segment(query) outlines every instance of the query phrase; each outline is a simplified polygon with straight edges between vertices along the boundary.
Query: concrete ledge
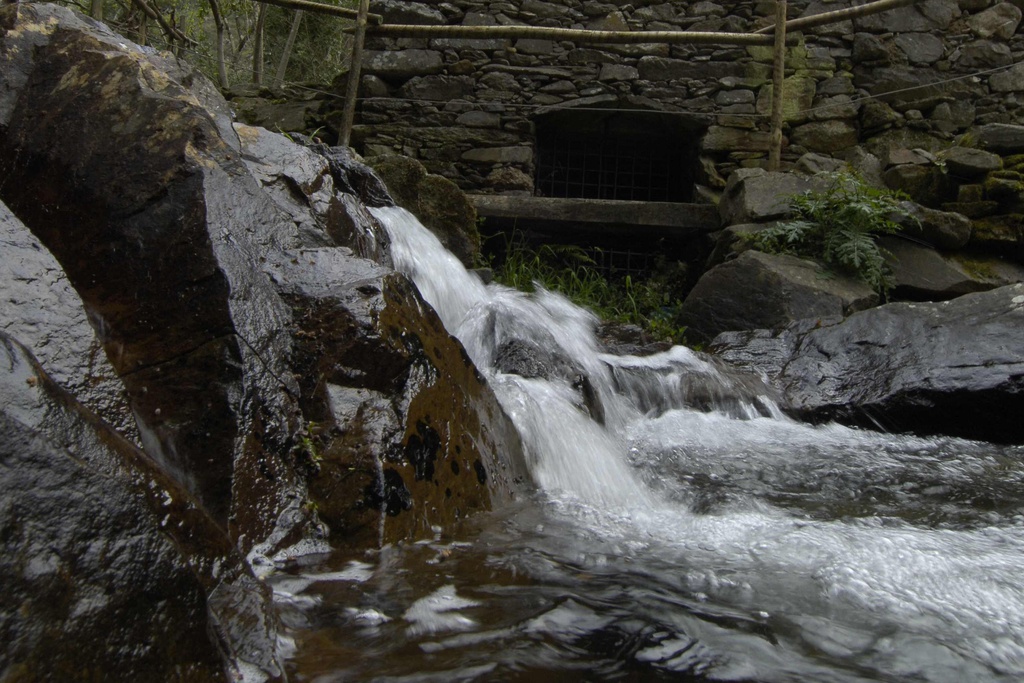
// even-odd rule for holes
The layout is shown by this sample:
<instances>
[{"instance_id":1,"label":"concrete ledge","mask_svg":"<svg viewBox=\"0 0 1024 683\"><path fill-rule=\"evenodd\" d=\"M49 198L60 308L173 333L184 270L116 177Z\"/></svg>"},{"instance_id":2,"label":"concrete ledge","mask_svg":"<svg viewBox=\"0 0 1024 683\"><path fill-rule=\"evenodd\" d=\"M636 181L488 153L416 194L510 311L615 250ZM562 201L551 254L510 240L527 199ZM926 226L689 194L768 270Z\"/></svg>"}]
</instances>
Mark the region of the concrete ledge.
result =
<instances>
[{"instance_id":1,"label":"concrete ledge","mask_svg":"<svg viewBox=\"0 0 1024 683\"><path fill-rule=\"evenodd\" d=\"M705 232L717 230L720 226L717 206L707 204L689 204L681 203L557 198L495 195L467 195L480 216L498 218L511 218L534 221L578 223L593 223L606 225L660 227L673 228L672 232Z\"/></svg>"}]
</instances>

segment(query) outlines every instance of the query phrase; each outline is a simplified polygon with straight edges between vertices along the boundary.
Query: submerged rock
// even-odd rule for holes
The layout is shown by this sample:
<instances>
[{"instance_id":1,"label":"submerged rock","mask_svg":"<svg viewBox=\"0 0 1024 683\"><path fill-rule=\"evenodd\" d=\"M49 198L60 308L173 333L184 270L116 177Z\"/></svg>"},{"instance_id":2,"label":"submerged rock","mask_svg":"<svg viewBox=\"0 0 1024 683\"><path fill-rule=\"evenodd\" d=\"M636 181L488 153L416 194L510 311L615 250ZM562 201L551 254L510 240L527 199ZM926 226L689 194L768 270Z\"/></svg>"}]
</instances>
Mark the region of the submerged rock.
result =
<instances>
[{"instance_id":1,"label":"submerged rock","mask_svg":"<svg viewBox=\"0 0 1024 683\"><path fill-rule=\"evenodd\" d=\"M569 384L580 396L579 407L593 419L600 423L604 423L604 413L598 393L583 368L561 353L557 344L553 343L546 348L533 341L522 339L508 339L500 344L495 350L493 366L499 372L518 375L525 378L541 378L551 381L560 380Z\"/></svg>"},{"instance_id":2,"label":"submerged rock","mask_svg":"<svg viewBox=\"0 0 1024 683\"><path fill-rule=\"evenodd\" d=\"M900 431L945 434L1009 443L1024 443L1024 350L1019 333L1024 326L1024 284L1016 284L987 292L966 295L947 302L922 304L894 303L852 315L848 319L797 323L779 332L762 331L726 334L716 338L713 349L722 359L764 372L779 389L795 414L814 419L831 419Z\"/></svg>"}]
</instances>

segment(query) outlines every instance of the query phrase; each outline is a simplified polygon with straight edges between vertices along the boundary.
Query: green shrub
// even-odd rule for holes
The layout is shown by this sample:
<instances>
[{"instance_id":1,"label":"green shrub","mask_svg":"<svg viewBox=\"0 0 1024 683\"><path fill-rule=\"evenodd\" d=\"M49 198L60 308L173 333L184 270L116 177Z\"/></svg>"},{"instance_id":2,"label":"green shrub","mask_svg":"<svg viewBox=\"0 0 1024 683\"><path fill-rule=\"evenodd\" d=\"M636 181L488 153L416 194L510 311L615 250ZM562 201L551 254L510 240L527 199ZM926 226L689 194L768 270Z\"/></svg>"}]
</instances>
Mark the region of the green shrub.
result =
<instances>
[{"instance_id":1,"label":"green shrub","mask_svg":"<svg viewBox=\"0 0 1024 683\"><path fill-rule=\"evenodd\" d=\"M876 235L898 233L902 227L893 220L900 215L907 215L898 204L908 198L901 192L872 188L855 172L826 173L828 184L823 191L808 191L789 197L795 218L746 237L754 248L769 253L788 253L816 259L838 270L854 274L884 296L892 287L891 272L885 261L886 252L876 243Z\"/></svg>"},{"instance_id":2,"label":"green shrub","mask_svg":"<svg viewBox=\"0 0 1024 683\"><path fill-rule=\"evenodd\" d=\"M505 243L505 257L494 270L495 279L502 284L524 291L534 291L536 285L562 294L578 305L587 308L603 320L638 325L658 340L683 343L684 328L673 323L673 315L680 302L671 298L674 288L670 282L672 268L664 264L652 278L637 280L628 275L623 277L607 276L601 272L587 251L579 246L546 244L534 249L527 246L517 236Z\"/></svg>"}]
</instances>

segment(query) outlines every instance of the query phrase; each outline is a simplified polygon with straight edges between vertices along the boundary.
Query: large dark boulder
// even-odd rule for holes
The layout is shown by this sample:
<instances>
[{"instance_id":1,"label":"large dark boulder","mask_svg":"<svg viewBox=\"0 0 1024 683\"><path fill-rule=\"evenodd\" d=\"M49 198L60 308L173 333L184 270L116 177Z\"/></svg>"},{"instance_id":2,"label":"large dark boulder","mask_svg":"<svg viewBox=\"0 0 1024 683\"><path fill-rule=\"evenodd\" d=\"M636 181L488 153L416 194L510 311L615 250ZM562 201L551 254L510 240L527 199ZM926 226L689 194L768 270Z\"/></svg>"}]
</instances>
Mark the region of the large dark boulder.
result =
<instances>
[{"instance_id":1,"label":"large dark boulder","mask_svg":"<svg viewBox=\"0 0 1024 683\"><path fill-rule=\"evenodd\" d=\"M8 57L0 74L0 197L57 258L99 329L107 355L126 388L148 453L176 475L224 527L231 523L244 544L266 536L302 496L302 484L286 457L300 417L294 398L297 389L286 364L289 341L281 332L291 315L259 267L279 245L299 242L298 232L249 174L238 153L238 140L201 75L164 56L145 54L102 26L53 5L23 5L0 10L0 48ZM253 501L232 495L232 491L260 491L259 515Z\"/></svg>"},{"instance_id":2,"label":"large dark boulder","mask_svg":"<svg viewBox=\"0 0 1024 683\"><path fill-rule=\"evenodd\" d=\"M166 56L149 54L92 21L51 5L23 5L0 10L0 49L8 56L0 69L0 197L58 261L78 295L129 398L146 452L189 490L243 548L269 557L303 539L320 536L325 519L335 539L374 542L430 532L429 527L460 515L433 514L437 495L466 500L459 513L490 506L497 482L522 478L501 472L521 452L510 423L462 350L405 278L390 271L387 238L361 202L391 203L382 183L347 150L316 145L306 148L260 129L231 124L224 101L201 75ZM376 399L350 400L373 390L392 405L391 430L355 432L345 410L371 410ZM355 534L356 527L378 529L381 515L390 519L395 495L413 511L387 526L385 536ZM428 428L444 436L445 448L423 450L414 444ZM449 482L414 464L437 461L437 471L474 473ZM349 489L330 489L330 461ZM463 392L452 387L467 377L476 379ZM327 458L340 438L344 455ZM361 521L353 526L346 515L355 508ZM395 479L419 481L423 484L398 487ZM325 404L327 387L341 400ZM375 267L352 253L384 263ZM346 355L361 344L360 358ZM349 474L358 454L358 476Z\"/></svg>"},{"instance_id":3,"label":"large dark boulder","mask_svg":"<svg viewBox=\"0 0 1024 683\"><path fill-rule=\"evenodd\" d=\"M971 134L977 147L1001 155L1024 153L1024 125L996 123L990 123L972 129Z\"/></svg>"},{"instance_id":4,"label":"large dark boulder","mask_svg":"<svg viewBox=\"0 0 1024 683\"><path fill-rule=\"evenodd\" d=\"M267 587L257 580L231 541L191 495L169 478L158 466L54 383L23 346L0 332L0 585L0 675L4 680L33 681L123 680L229 681L259 671L262 680L284 680L277 648L277 625Z\"/></svg>"},{"instance_id":5,"label":"large dark boulder","mask_svg":"<svg viewBox=\"0 0 1024 683\"><path fill-rule=\"evenodd\" d=\"M752 332L721 335L712 348L722 359L764 372L785 397L791 412L814 419L831 419L900 431L947 434L1010 443L1024 443L1024 344L1020 343L1024 320L1024 284L1016 284L987 292L967 295L947 302L922 304L894 303L858 313L844 320L797 323L780 332Z\"/></svg>"},{"instance_id":6,"label":"large dark boulder","mask_svg":"<svg viewBox=\"0 0 1024 683\"><path fill-rule=\"evenodd\" d=\"M272 270L284 298L296 312L290 329L296 341L293 362L299 381L302 408L310 426L305 454L318 472L310 481L310 496L336 540L349 544L386 543L430 534L432 526L448 527L469 514L515 497L527 477L518 434L459 342L448 333L407 277L338 249L304 249Z\"/></svg>"},{"instance_id":7,"label":"large dark boulder","mask_svg":"<svg viewBox=\"0 0 1024 683\"><path fill-rule=\"evenodd\" d=\"M745 251L735 258L713 268L703 275L681 306L678 317L679 323L686 326L687 339L706 344L722 332L782 327L796 320L807 318L826 318L850 313L878 304L878 296L868 285L852 278L827 272L820 264L787 255L772 255L754 251Z\"/></svg>"},{"instance_id":8,"label":"large dark boulder","mask_svg":"<svg viewBox=\"0 0 1024 683\"><path fill-rule=\"evenodd\" d=\"M0 259L0 331L8 334L32 348L35 356L54 380L67 389L84 405L119 430L121 434L138 444L139 436L122 383L107 358L100 342L89 323L80 298L70 284L60 265L32 233L0 201L0 247L4 256Z\"/></svg>"},{"instance_id":9,"label":"large dark boulder","mask_svg":"<svg viewBox=\"0 0 1024 683\"><path fill-rule=\"evenodd\" d=\"M955 212L931 209L911 201L904 201L899 204L900 212L892 218L901 226L903 234L922 241L938 249L945 250L954 250L963 248L970 239L972 231L971 221L967 217Z\"/></svg>"},{"instance_id":10,"label":"large dark boulder","mask_svg":"<svg viewBox=\"0 0 1024 683\"><path fill-rule=\"evenodd\" d=\"M1024 270L1011 263L1000 264L996 260L987 268L980 264L974 267L960 259L942 254L927 246L913 241L888 236L880 238L879 243L886 252L886 260L892 272L892 296L895 300L910 301L941 301L955 298L964 294L989 290L1004 285L1020 281ZM997 271L991 266L1003 266Z\"/></svg>"}]
</instances>

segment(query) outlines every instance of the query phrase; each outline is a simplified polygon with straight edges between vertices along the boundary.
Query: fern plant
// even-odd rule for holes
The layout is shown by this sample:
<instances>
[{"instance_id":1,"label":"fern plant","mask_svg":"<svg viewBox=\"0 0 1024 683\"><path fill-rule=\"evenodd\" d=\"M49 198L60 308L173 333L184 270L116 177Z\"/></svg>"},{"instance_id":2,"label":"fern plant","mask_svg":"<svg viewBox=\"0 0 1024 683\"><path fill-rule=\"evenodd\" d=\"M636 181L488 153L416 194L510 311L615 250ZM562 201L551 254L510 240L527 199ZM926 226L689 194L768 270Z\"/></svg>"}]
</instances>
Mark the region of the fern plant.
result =
<instances>
[{"instance_id":1,"label":"fern plant","mask_svg":"<svg viewBox=\"0 0 1024 683\"><path fill-rule=\"evenodd\" d=\"M826 173L827 183L822 191L808 191L789 197L795 218L751 235L747 238L754 248L769 253L787 253L818 259L835 269L851 273L860 278L884 297L892 287L892 273L886 262L887 252L876 243L877 235L898 233L902 227L894 220L900 216L909 216L899 204L908 197L902 192L873 188L854 172Z\"/></svg>"}]
</instances>

